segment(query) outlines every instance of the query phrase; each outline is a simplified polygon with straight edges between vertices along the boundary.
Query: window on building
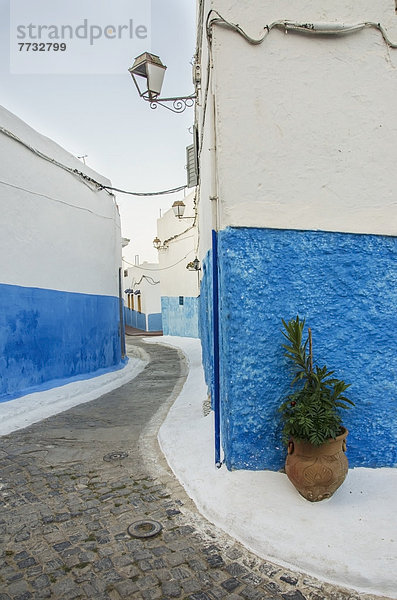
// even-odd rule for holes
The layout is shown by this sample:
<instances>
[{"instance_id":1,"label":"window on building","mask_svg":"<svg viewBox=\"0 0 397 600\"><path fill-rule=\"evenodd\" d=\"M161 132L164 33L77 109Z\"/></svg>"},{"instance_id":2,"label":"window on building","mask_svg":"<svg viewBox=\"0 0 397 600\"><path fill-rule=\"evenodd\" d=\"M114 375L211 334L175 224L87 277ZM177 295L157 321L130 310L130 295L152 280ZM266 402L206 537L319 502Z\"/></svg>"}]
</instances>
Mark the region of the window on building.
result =
<instances>
[{"instance_id":1,"label":"window on building","mask_svg":"<svg viewBox=\"0 0 397 600\"><path fill-rule=\"evenodd\" d=\"M128 270L126 270L128 269L124 270L124 277L128 277Z\"/></svg>"},{"instance_id":2,"label":"window on building","mask_svg":"<svg viewBox=\"0 0 397 600\"><path fill-rule=\"evenodd\" d=\"M183 296L179 296L179 305L182 306L184 305L184 298Z\"/></svg>"},{"instance_id":3,"label":"window on building","mask_svg":"<svg viewBox=\"0 0 397 600\"><path fill-rule=\"evenodd\" d=\"M128 306L129 309L134 310L134 295L132 294L127 294L127 298Z\"/></svg>"},{"instance_id":4,"label":"window on building","mask_svg":"<svg viewBox=\"0 0 397 600\"><path fill-rule=\"evenodd\" d=\"M198 130L195 125L193 135L193 144L186 148L187 163L186 167L187 171L187 187L190 188L195 187L198 183L199 166L198 155L199 142L198 137Z\"/></svg>"}]
</instances>

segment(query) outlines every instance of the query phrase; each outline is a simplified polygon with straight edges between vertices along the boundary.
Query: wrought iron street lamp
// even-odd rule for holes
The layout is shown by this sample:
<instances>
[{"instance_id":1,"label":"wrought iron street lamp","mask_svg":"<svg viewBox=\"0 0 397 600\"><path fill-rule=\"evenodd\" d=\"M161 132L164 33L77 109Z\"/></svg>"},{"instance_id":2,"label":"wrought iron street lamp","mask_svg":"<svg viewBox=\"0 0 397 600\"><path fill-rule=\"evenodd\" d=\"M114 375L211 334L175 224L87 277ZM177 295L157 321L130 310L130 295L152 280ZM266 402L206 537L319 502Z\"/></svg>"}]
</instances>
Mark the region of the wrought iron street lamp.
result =
<instances>
[{"instance_id":1,"label":"wrought iron street lamp","mask_svg":"<svg viewBox=\"0 0 397 600\"><path fill-rule=\"evenodd\" d=\"M186 268L190 271L201 271L200 262L197 257L193 260L193 261L187 264Z\"/></svg>"},{"instance_id":2,"label":"wrought iron street lamp","mask_svg":"<svg viewBox=\"0 0 397 600\"><path fill-rule=\"evenodd\" d=\"M156 250L166 250L168 247L166 243L164 243L162 244L161 240L157 237L155 237L153 241L153 245Z\"/></svg>"},{"instance_id":3,"label":"wrought iron street lamp","mask_svg":"<svg viewBox=\"0 0 397 600\"><path fill-rule=\"evenodd\" d=\"M149 102L152 109L156 109L159 104L164 107L173 112L178 113L184 112L188 107L192 107L196 98L196 94L180 97L161 98L160 95L165 73L166 67L158 56L147 52L145 52L136 58L133 65L129 70L140 96L145 100ZM141 81L141 87L139 84L138 77L146 81Z\"/></svg>"},{"instance_id":4,"label":"wrought iron street lamp","mask_svg":"<svg viewBox=\"0 0 397 600\"><path fill-rule=\"evenodd\" d=\"M196 217L194 216L188 216L184 217L184 214L186 206L182 200L178 200L180 201L175 201L172 206L173 211L175 216L179 219L193 219Z\"/></svg>"}]
</instances>

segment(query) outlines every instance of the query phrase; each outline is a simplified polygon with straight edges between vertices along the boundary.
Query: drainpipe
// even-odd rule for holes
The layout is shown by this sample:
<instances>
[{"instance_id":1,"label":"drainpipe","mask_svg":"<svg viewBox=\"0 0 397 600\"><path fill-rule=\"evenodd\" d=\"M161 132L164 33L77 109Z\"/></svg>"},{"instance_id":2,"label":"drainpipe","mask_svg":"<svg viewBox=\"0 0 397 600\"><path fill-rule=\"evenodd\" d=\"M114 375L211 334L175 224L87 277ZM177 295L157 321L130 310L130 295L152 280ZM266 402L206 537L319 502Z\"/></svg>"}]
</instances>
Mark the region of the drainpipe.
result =
<instances>
[{"instance_id":1,"label":"drainpipe","mask_svg":"<svg viewBox=\"0 0 397 600\"><path fill-rule=\"evenodd\" d=\"M122 272L122 268L119 268L119 329L120 335L121 357L124 361L126 354L125 328L124 315L124 310L122 284L122 278L123 274Z\"/></svg>"},{"instance_id":2,"label":"drainpipe","mask_svg":"<svg viewBox=\"0 0 397 600\"><path fill-rule=\"evenodd\" d=\"M218 270L218 247L217 232L212 229L212 259L213 307L213 351L214 371L213 394L214 421L215 429L215 463L217 468L221 468L220 447L220 389L219 366L219 293Z\"/></svg>"},{"instance_id":3,"label":"drainpipe","mask_svg":"<svg viewBox=\"0 0 397 600\"><path fill-rule=\"evenodd\" d=\"M213 372L214 377L213 386L213 398L214 420L215 438L214 436L215 463L216 467L220 468L222 464L221 457L221 430L220 413L221 409L220 404L220 329L219 300L220 296L219 291L218 266L218 233L219 229L218 200L218 171L217 148L217 136L216 125L217 121L215 95L212 93L209 100L211 104L211 139L210 143L211 157L211 170L212 174L211 181L211 194L210 198L212 205L212 220L213 224L212 233L212 273L213 295L213 359L214 363Z\"/></svg>"}]
</instances>

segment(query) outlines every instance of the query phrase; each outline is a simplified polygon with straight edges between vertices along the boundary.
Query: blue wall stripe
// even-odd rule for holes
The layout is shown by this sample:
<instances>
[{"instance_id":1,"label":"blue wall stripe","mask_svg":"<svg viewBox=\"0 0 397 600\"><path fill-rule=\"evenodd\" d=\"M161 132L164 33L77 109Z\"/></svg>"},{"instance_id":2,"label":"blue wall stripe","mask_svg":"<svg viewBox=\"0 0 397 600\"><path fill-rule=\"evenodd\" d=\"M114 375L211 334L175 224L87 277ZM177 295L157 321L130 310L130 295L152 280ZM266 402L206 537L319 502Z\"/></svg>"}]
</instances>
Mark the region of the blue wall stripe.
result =
<instances>
[{"instance_id":1,"label":"blue wall stripe","mask_svg":"<svg viewBox=\"0 0 397 600\"><path fill-rule=\"evenodd\" d=\"M162 329L162 314L160 313L153 313L148 315L148 331L161 331Z\"/></svg>"},{"instance_id":2,"label":"blue wall stripe","mask_svg":"<svg viewBox=\"0 0 397 600\"><path fill-rule=\"evenodd\" d=\"M365 466L370 467L397 466L397 418L395 406L397 391L397 237L347 234L324 232L237 228L229 228L218 233L220 273L220 305L222 438L229 469L279 469L285 460L285 449L281 443L281 428L277 410L281 399L290 389L290 374L282 349L281 318L305 317L313 332L314 357L320 366L325 364L335 371L336 376L352 384L348 394L357 406L343 413L344 422L348 429L348 458L351 467ZM200 317L203 352L207 381L211 386L211 350L206 337L210 324L207 307L210 285L208 268L201 287Z\"/></svg>"},{"instance_id":3,"label":"blue wall stripe","mask_svg":"<svg viewBox=\"0 0 397 600\"><path fill-rule=\"evenodd\" d=\"M0 284L0 401L8 400L34 391L50 381L59 380L65 383L65 379L82 375L87 375L101 369L112 369L121 363L121 348L119 324L119 306L117 297L101 296Z\"/></svg>"},{"instance_id":4,"label":"blue wall stripe","mask_svg":"<svg viewBox=\"0 0 397 600\"><path fill-rule=\"evenodd\" d=\"M213 340L213 310L212 305L213 291L212 262L212 251L209 251L202 262L202 266L203 276L200 285L199 310L199 333L201 341L203 369L213 408L214 388L214 377Z\"/></svg>"},{"instance_id":5,"label":"blue wall stripe","mask_svg":"<svg viewBox=\"0 0 397 600\"><path fill-rule=\"evenodd\" d=\"M124 307L125 324L131 327L133 327L141 330L146 331L146 315L137 311L129 309L128 307Z\"/></svg>"}]
</instances>

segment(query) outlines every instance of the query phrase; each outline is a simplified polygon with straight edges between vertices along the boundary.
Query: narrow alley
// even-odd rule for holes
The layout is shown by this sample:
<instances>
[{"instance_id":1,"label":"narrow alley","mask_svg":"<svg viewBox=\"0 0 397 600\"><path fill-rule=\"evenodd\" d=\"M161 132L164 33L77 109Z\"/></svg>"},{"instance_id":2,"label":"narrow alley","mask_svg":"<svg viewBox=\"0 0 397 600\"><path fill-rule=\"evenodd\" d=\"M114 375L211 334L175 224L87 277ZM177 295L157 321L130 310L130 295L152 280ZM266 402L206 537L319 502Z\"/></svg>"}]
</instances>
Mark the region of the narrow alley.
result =
<instances>
[{"instance_id":1,"label":"narrow alley","mask_svg":"<svg viewBox=\"0 0 397 600\"><path fill-rule=\"evenodd\" d=\"M134 598L146 600L180 598L195 600L229 599L316 600L369 600L375 597L337 588L264 561L221 532L202 517L170 471L158 447L157 432L168 410L183 385L187 372L184 360L176 349L130 337L127 341L129 355L145 352L151 357L149 364L136 379L97 400L81 405L0 439L0 540L0 600L23 600L51 598L62 600L82 599L111 600ZM127 529L139 520L159 522L163 528L157 535L140 539L131 536Z\"/></svg>"}]
</instances>

